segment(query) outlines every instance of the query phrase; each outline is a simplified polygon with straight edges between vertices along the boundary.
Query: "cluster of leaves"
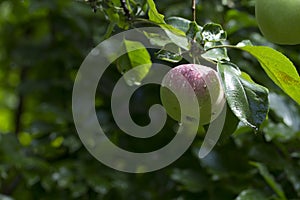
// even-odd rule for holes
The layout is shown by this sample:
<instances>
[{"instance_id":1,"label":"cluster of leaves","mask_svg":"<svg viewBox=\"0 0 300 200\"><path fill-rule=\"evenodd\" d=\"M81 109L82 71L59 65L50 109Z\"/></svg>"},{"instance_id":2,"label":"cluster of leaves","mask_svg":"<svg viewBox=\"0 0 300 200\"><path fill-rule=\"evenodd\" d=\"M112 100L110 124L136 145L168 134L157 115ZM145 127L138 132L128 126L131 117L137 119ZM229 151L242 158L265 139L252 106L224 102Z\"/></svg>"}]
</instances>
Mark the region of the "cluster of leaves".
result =
<instances>
[{"instance_id":1,"label":"cluster of leaves","mask_svg":"<svg viewBox=\"0 0 300 200\"><path fill-rule=\"evenodd\" d=\"M153 45L161 49L155 54L156 58L173 63L177 63L183 60L183 54L188 54L195 63L200 63L204 59L216 64L223 82L228 103L234 114L245 124L257 130L267 116L269 104L268 103L268 89L260 85L256 84L246 72L241 72L236 64L232 63L227 53L227 48L234 48L246 51L257 59L267 74L276 84L300 105L299 90L300 80L296 69L289 59L279 52L271 48L263 46L253 46L250 41L243 41L234 46L229 44L226 40L227 34L219 24L211 23L207 23L203 27L198 25L196 21L191 21L187 19L179 17L170 17L165 20L163 15L159 13L153 0L147 0L148 9L146 13L149 19L143 20L144 22L161 27L165 33L144 33ZM147 74L151 65L151 60L149 54L144 46L137 41L131 41L124 38L122 48L126 49L128 53L117 60L117 65L120 72L124 73L133 68L140 65L147 64L142 68L132 77L125 77L129 85L135 84L139 84ZM137 13L131 13L136 17L127 19L129 25L136 27L134 24L142 19ZM123 5L124 14L131 11L130 2ZM110 20L115 24L123 23L123 19L116 20L107 14ZM138 46L139 50L132 51L130 46ZM116 2L111 5L116 9L118 8ZM134 10L138 10L137 3ZM145 5L141 4L141 9Z\"/></svg>"},{"instance_id":2,"label":"cluster of leaves","mask_svg":"<svg viewBox=\"0 0 300 200\"><path fill-rule=\"evenodd\" d=\"M252 46L248 42L237 43L242 40L249 39L257 45L270 46L288 55L298 69L300 65L299 46L292 47L276 46L263 39L258 32L253 15L252 1L240 0L213 0L197 3L197 22L206 25L200 26L194 21L187 20L192 14L188 4L180 0L160 2L131 0L121 1L91 0L86 3L67 0L40 1L36 0L12 1L5 0L0 3L0 61L0 199L240 199L300 199L300 146L299 75L288 59L282 54L268 47ZM201 129L191 148L173 164L161 170L146 174L125 174L106 167L91 156L82 145L74 128L71 111L71 95L74 78L83 59L92 47L102 40L119 31L133 27L154 25L161 27L164 32L159 35L152 33L144 33L150 42L158 46L158 51L149 52L140 42L125 38L121 47L130 50L132 45L141 47L138 51L133 51L123 56L109 69L101 80L96 99L96 106L99 117L99 121L113 142L122 147L136 152L156 149L166 144L172 139L175 122L169 119L163 130L151 139L141 140L124 135L115 124L110 109L110 99L112 88L123 72L142 64L148 64L136 78L128 77L132 84L138 84L146 75L152 62L163 62L173 66L183 62L182 55L187 54L198 63L208 60L216 65L225 86L228 103L232 111L228 115L222 139L217 147L204 159L199 159L197 153L205 135ZM150 106L159 102L159 88L154 85L140 88L132 98L133 105L131 111L133 119L140 124L147 124L148 120L145 116ZM257 134L253 134L253 126L261 128ZM222 24L226 31L218 24L212 23L212 21ZM100 12L93 13L88 7ZM167 16L158 13L158 9Z\"/></svg>"}]
</instances>

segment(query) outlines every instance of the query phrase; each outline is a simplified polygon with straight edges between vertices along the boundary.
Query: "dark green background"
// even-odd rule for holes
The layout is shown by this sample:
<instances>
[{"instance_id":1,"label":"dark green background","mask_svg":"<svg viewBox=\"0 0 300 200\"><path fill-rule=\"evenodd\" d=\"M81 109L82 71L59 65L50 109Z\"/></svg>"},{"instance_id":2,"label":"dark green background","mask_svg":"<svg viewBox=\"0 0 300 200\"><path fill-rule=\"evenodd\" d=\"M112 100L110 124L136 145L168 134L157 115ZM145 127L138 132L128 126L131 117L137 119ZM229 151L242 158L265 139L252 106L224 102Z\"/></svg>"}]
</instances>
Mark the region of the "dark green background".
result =
<instances>
[{"instance_id":1,"label":"dark green background","mask_svg":"<svg viewBox=\"0 0 300 200\"><path fill-rule=\"evenodd\" d=\"M103 165L89 154L79 139L73 123L71 107L71 95L75 75L83 60L90 50L103 40L109 23L102 12L94 13L89 5L80 1L60 0L43 1L33 0L17 1L1 0L0 7L0 199L136 199L213 199L217 200L238 199L281 199L269 183L276 181L278 188L283 190L287 199L300 199L300 107L274 85L260 67L258 62L248 54L235 50L229 50L230 57L242 70L247 72L258 83L267 87L270 91L270 110L268 118L257 133L250 129L242 126L230 137L224 137L213 151L204 159L198 159L197 154L204 137L200 130L193 144L183 156L171 165L158 171L144 174L129 174L118 172ZM300 63L300 46L278 46L270 43L261 36L254 17L254 1L246 0L200 0L197 5L197 22L201 25L207 22L220 23L227 32L229 43L234 44L247 38L257 45L268 45L280 51L290 58L299 71ZM113 142L126 149L141 152L157 149L168 143L174 135L173 127L175 122L169 119L162 132L150 139L145 140L132 138L122 133L115 124L110 109L110 97L114 84L121 76L113 64L100 83L104 87L99 87L96 106L100 123ZM131 114L138 124L144 125L149 122L147 115L148 109L152 104L160 102L158 86L147 86L140 89L132 98ZM191 2L179 0L156 1L158 10L166 16L179 16L191 19ZM267 175L248 162L252 161L262 163L270 171ZM122 31L116 27L113 34ZM271 182L265 181L271 177L275 178Z\"/></svg>"}]
</instances>

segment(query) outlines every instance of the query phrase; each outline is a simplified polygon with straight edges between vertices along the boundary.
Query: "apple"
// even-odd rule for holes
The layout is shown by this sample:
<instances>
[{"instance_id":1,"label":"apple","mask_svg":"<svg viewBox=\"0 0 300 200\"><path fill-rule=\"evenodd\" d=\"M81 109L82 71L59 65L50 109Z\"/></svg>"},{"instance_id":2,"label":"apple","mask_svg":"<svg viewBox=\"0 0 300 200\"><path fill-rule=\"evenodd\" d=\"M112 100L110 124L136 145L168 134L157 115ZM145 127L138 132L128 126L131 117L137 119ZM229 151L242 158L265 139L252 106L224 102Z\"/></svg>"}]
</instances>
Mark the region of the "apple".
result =
<instances>
[{"instance_id":1,"label":"apple","mask_svg":"<svg viewBox=\"0 0 300 200\"><path fill-rule=\"evenodd\" d=\"M300 0L256 0L255 9L255 13L259 28L264 36L270 41L279 44L289 45L293 45L300 44Z\"/></svg>"},{"instance_id":2,"label":"apple","mask_svg":"<svg viewBox=\"0 0 300 200\"><path fill-rule=\"evenodd\" d=\"M224 92L217 72L213 69L209 67L201 65L195 64L183 64L171 69L165 76L162 82L160 92L161 100L163 105L170 117L178 121L186 120L191 119L192 113L196 110L189 105L198 105L199 111L199 121L200 125L208 124L215 119L221 112L224 106L225 102ZM185 109L184 113L181 113L180 104L175 94L181 95L185 100ZM192 100L193 94L196 98L197 104L190 103ZM192 90L187 88L187 87L192 88Z\"/></svg>"}]
</instances>

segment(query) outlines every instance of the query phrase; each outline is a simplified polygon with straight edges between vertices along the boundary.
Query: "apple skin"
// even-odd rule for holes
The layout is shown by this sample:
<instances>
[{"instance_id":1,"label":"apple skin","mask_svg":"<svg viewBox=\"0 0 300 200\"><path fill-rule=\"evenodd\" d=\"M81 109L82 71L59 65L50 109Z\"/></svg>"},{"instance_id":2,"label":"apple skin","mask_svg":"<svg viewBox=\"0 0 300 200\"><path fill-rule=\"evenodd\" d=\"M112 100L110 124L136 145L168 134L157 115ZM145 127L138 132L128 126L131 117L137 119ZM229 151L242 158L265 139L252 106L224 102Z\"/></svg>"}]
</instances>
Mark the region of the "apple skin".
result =
<instances>
[{"instance_id":1,"label":"apple skin","mask_svg":"<svg viewBox=\"0 0 300 200\"><path fill-rule=\"evenodd\" d=\"M192 64L184 64L171 69L164 77L160 91L161 100L163 105L170 117L178 121L182 121L182 119L190 119L191 113L195 112L195 108L191 108L191 106L187 105L183 106L186 108L185 113L181 113L180 106L180 105L174 93L178 93L185 98L186 102L190 102L192 98L192 95L196 95L198 101L200 116L199 120L199 124L202 125L207 124L216 119L221 112L223 108L226 101L223 89L221 84L220 79L217 73L214 69L202 65ZM190 94L191 90L187 90L187 84L192 87L194 94ZM166 87L171 87L174 92L173 93ZM184 116L181 119L181 114Z\"/></svg>"},{"instance_id":2,"label":"apple skin","mask_svg":"<svg viewBox=\"0 0 300 200\"><path fill-rule=\"evenodd\" d=\"M256 0L255 9L255 13L259 28L264 36L270 41L274 43L285 45L295 45L300 44L300 0Z\"/></svg>"}]
</instances>

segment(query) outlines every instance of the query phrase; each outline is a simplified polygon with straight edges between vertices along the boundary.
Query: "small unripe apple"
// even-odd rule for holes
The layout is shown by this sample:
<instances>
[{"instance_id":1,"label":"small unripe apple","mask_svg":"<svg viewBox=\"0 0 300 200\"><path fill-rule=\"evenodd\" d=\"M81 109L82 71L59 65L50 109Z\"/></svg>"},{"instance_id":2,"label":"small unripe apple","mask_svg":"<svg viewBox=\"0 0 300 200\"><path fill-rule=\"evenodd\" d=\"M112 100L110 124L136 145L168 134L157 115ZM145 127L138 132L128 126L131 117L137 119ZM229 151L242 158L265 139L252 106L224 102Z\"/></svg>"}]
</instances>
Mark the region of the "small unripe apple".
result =
<instances>
[{"instance_id":1,"label":"small unripe apple","mask_svg":"<svg viewBox=\"0 0 300 200\"><path fill-rule=\"evenodd\" d=\"M270 41L279 44L293 45L300 44L300 0L256 0L255 10L256 14L256 18L260 29L264 36Z\"/></svg>"},{"instance_id":2,"label":"small unripe apple","mask_svg":"<svg viewBox=\"0 0 300 200\"><path fill-rule=\"evenodd\" d=\"M207 124L216 119L222 110L224 106L225 102L224 92L218 75L216 71L212 68L201 65L193 64L184 64L171 69L165 76L162 82L161 91L160 89L161 100L163 105L170 117L180 122L183 119L189 119L191 114L196 109L189 106L190 105L196 105L188 103L192 100L193 95L196 96L198 103L197 103L199 110L199 123L202 125ZM186 109L183 114L181 112L179 100L176 97L176 93L181 95L185 99L184 103L185 101L189 105L183 105ZM188 87L193 89L188 89Z\"/></svg>"}]
</instances>

